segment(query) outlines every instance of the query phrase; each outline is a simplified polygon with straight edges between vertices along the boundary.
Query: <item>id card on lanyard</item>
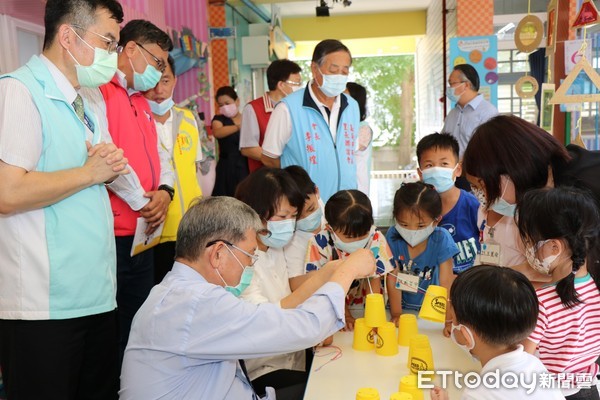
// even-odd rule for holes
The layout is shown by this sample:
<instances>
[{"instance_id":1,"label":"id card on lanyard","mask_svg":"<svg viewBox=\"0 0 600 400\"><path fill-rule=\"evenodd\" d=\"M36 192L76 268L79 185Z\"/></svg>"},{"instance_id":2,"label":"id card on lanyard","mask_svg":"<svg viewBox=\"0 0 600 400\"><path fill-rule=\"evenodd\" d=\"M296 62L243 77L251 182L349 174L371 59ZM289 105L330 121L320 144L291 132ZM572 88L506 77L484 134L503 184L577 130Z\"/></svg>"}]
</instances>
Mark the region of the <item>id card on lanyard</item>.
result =
<instances>
[{"instance_id":1,"label":"id card on lanyard","mask_svg":"<svg viewBox=\"0 0 600 400\"><path fill-rule=\"evenodd\" d=\"M489 227L488 234L489 238L485 237L486 220L484 220L480 228L480 236L481 248L479 256L479 264L501 265L501 245L494 240L494 233L495 227Z\"/></svg>"},{"instance_id":2,"label":"id card on lanyard","mask_svg":"<svg viewBox=\"0 0 600 400\"><path fill-rule=\"evenodd\" d=\"M403 256L400 256L400 265L398 269L399 271L396 278L395 288L404 291L414 293L418 293L419 283L419 276L413 273L412 269L413 261L409 260L408 264L404 264ZM399 262L396 262L397 267Z\"/></svg>"}]
</instances>

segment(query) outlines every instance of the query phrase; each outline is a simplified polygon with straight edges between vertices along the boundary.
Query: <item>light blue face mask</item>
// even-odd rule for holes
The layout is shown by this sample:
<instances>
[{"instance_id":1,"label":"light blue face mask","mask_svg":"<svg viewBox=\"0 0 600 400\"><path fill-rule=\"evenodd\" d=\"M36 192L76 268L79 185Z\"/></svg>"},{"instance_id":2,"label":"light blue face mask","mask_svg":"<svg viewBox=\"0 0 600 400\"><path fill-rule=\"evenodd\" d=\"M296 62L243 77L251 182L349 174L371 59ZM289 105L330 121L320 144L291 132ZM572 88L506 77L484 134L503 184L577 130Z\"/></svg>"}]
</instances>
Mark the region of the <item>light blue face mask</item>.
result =
<instances>
[{"instance_id":1,"label":"light blue face mask","mask_svg":"<svg viewBox=\"0 0 600 400\"><path fill-rule=\"evenodd\" d=\"M306 232L312 232L321 227L323 213L320 207L317 208L313 213L302 219L296 221L296 229Z\"/></svg>"},{"instance_id":2,"label":"light blue face mask","mask_svg":"<svg viewBox=\"0 0 600 400\"><path fill-rule=\"evenodd\" d=\"M236 260L242 269L243 270L242 274L240 278L240 282L234 287L227 284L217 269L215 270L225 285L224 288L227 291L238 297L243 293L250 284L252 280L254 273L254 267L250 266L243 266L239 260L228 246L225 246Z\"/></svg>"},{"instance_id":3,"label":"light blue face mask","mask_svg":"<svg viewBox=\"0 0 600 400\"><path fill-rule=\"evenodd\" d=\"M503 216L514 217L515 215L516 208L516 204L512 204L508 203L505 199L501 198L500 197L497 201L492 204L490 208L497 213L503 215Z\"/></svg>"},{"instance_id":4,"label":"light blue face mask","mask_svg":"<svg viewBox=\"0 0 600 400\"><path fill-rule=\"evenodd\" d=\"M149 90L153 88L157 85L160 80L162 73L148 62L145 56L142 52L142 55L147 64L145 69L143 73L137 73L130 58L129 61L133 70L134 84L134 89L140 91L145 91ZM138 49L141 53L141 50L138 45Z\"/></svg>"},{"instance_id":5,"label":"light blue face mask","mask_svg":"<svg viewBox=\"0 0 600 400\"><path fill-rule=\"evenodd\" d=\"M293 236L295 230L296 220L294 219L284 219L286 220L275 221L267 220L267 230L271 231L271 236L268 237L264 235L259 234L259 238L263 244L269 247L276 248L282 248L289 243Z\"/></svg>"},{"instance_id":6,"label":"light blue face mask","mask_svg":"<svg viewBox=\"0 0 600 400\"><path fill-rule=\"evenodd\" d=\"M464 91L459 95L456 94L456 89L461 86L465 84L467 82L463 82L461 83L455 87L448 87L447 89L446 96L450 101L457 104L460 98L464 93Z\"/></svg>"},{"instance_id":7,"label":"light blue face mask","mask_svg":"<svg viewBox=\"0 0 600 400\"><path fill-rule=\"evenodd\" d=\"M338 249L346 253L351 254L357 250L366 248L373 236L374 231L374 227L372 227L370 232L368 236L362 239L356 241L348 242L343 242L334 232L333 234L334 246Z\"/></svg>"},{"instance_id":8,"label":"light blue face mask","mask_svg":"<svg viewBox=\"0 0 600 400\"><path fill-rule=\"evenodd\" d=\"M328 97L335 97L341 94L346 88L348 77L347 75L338 74L330 75L325 75L317 68L322 76L323 80L320 90Z\"/></svg>"},{"instance_id":9,"label":"light blue face mask","mask_svg":"<svg viewBox=\"0 0 600 400\"><path fill-rule=\"evenodd\" d=\"M412 247L414 247L426 240L433 232L435 228L434 224L433 226L434 221L432 221L430 225L424 228L415 230L408 229L403 227L397 223L395 224L395 228L405 241Z\"/></svg>"},{"instance_id":10,"label":"light blue face mask","mask_svg":"<svg viewBox=\"0 0 600 400\"><path fill-rule=\"evenodd\" d=\"M515 216L516 204L511 204L506 201L503 197L508 187L508 184L506 184L503 191L501 195L490 207L493 211L504 216L513 217Z\"/></svg>"},{"instance_id":11,"label":"light blue face mask","mask_svg":"<svg viewBox=\"0 0 600 400\"><path fill-rule=\"evenodd\" d=\"M437 167L431 167L421 171L423 180L423 182L428 184L433 185L438 193L443 193L449 190L453 187L455 183L455 179L453 175L455 170L458 165L453 168Z\"/></svg>"},{"instance_id":12,"label":"light blue face mask","mask_svg":"<svg viewBox=\"0 0 600 400\"><path fill-rule=\"evenodd\" d=\"M154 101L148 100L151 110L154 114L161 116L165 115L174 105L174 102L171 96L169 98L164 100L160 103L158 103Z\"/></svg>"},{"instance_id":13,"label":"light blue face mask","mask_svg":"<svg viewBox=\"0 0 600 400\"><path fill-rule=\"evenodd\" d=\"M110 81L116 73L118 61L117 51L110 54L104 49L93 47L90 45L78 35L76 31L71 28L75 34L85 45L94 50L94 59L91 65L87 66L81 65L69 50L68 53L76 63L75 67L78 81L81 87L85 87L96 88Z\"/></svg>"}]
</instances>

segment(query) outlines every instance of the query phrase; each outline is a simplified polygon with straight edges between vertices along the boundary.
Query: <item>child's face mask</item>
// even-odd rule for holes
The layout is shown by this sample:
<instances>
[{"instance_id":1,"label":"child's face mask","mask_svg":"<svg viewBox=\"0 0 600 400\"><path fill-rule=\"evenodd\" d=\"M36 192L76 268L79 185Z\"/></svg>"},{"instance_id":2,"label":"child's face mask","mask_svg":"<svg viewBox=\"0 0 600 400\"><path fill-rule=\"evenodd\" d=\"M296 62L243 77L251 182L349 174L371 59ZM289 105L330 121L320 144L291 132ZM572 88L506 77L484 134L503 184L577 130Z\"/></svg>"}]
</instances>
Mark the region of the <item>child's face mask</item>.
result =
<instances>
[{"instance_id":1,"label":"child's face mask","mask_svg":"<svg viewBox=\"0 0 600 400\"><path fill-rule=\"evenodd\" d=\"M550 268L552 263L558 258L561 252L555 255L551 255L540 261L536 256L536 252L544 246L549 240L539 241L535 246L527 246L525 254L528 262L531 267L538 272L544 275L550 276L551 274Z\"/></svg>"},{"instance_id":2,"label":"child's face mask","mask_svg":"<svg viewBox=\"0 0 600 400\"><path fill-rule=\"evenodd\" d=\"M452 322L451 334L451 338L454 343L464 351L475 361L480 362L470 351L475 347L475 340L473 335L471 331L467 326L460 324L461 325L456 325ZM455 333L456 330L460 330L461 326L466 331L469 340L471 344L470 346L464 345L459 343L456 338Z\"/></svg>"},{"instance_id":3,"label":"child's face mask","mask_svg":"<svg viewBox=\"0 0 600 400\"><path fill-rule=\"evenodd\" d=\"M370 231L365 238L349 242L345 242L341 240L335 232L333 232L333 239L335 247L340 250L346 253L350 254L360 249L366 248L374 234L375 228L376 227L372 226Z\"/></svg>"}]
</instances>

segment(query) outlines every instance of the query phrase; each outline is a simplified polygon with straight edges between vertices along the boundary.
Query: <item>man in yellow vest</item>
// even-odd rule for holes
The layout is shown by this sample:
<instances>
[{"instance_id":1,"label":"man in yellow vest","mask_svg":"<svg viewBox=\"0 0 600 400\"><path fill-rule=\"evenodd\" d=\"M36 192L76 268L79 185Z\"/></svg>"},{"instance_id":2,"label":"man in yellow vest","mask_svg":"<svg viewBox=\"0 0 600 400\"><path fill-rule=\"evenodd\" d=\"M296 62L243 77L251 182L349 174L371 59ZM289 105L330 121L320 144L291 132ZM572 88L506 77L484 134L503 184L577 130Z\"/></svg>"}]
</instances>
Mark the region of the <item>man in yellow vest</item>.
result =
<instances>
[{"instance_id":1,"label":"man in yellow vest","mask_svg":"<svg viewBox=\"0 0 600 400\"><path fill-rule=\"evenodd\" d=\"M176 235L180 220L194 199L202 195L196 175L197 168L195 164L203 158L199 139L199 131L194 116L190 110L174 107L173 93L177 80L175 73L173 57L168 56L168 64L159 82L155 87L144 94L150 105L155 120L159 144L171 157L171 163L175 172L174 197L169 206L159 245L154 248L155 272L155 283L160 283L172 266L175 254L175 245Z\"/></svg>"}]
</instances>

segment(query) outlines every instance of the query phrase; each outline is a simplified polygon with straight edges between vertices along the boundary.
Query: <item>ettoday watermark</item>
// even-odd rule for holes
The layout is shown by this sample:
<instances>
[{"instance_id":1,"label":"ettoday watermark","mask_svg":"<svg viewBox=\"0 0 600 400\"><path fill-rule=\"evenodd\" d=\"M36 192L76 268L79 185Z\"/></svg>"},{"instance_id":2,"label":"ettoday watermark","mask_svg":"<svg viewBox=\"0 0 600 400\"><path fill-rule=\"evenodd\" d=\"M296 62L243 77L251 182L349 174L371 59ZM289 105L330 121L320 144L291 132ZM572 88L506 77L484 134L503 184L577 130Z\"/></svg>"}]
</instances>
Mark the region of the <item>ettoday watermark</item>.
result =
<instances>
[{"instance_id":1,"label":"ettoday watermark","mask_svg":"<svg viewBox=\"0 0 600 400\"><path fill-rule=\"evenodd\" d=\"M464 373L457 371L418 371L418 387L422 389L431 389L435 386L433 381L437 376L441 377L441 387L446 389L451 381L457 389L469 388L474 389L483 386L488 389L497 389L501 388L508 389L525 388L527 394L531 394L537 389L548 389L552 388L565 389L590 389L594 383L594 375L587 373L561 373L557 374L546 372L521 372L517 373L508 371L501 371L497 369L486 373L470 372Z\"/></svg>"}]
</instances>

